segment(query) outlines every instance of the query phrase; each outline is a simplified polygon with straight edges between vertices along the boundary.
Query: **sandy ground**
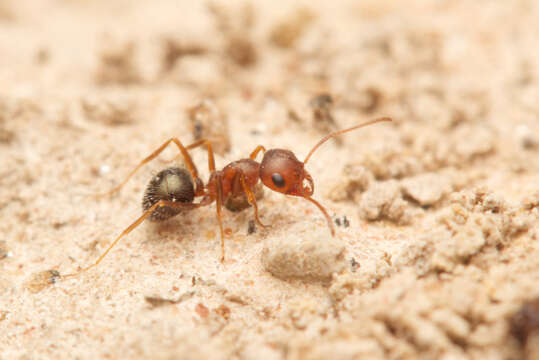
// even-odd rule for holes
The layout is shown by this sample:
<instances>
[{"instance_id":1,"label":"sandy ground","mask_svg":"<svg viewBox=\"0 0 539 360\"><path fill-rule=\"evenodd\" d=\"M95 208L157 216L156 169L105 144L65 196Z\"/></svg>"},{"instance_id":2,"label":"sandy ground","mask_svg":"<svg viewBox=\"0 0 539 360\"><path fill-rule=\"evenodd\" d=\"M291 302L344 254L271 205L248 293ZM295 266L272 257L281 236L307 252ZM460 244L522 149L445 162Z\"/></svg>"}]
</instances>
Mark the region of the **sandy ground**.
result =
<instances>
[{"instance_id":1,"label":"sandy ground","mask_svg":"<svg viewBox=\"0 0 539 360\"><path fill-rule=\"evenodd\" d=\"M165 1L27 1L0 1L0 359L68 358L237 359L539 359L539 304L528 303L539 297L539 56L539 1L322 1L274 5L272 1L214 3ZM221 265L218 229L214 205L187 212L163 223L145 222L120 242L98 267L71 279L61 276L93 263L112 240L141 214L142 193L151 178L178 154L172 147L137 173L118 194L97 199L86 195L109 190L121 181L138 162L172 136L188 144L201 135L214 139L218 169L247 155L257 146L292 149L301 160L322 135L381 116L391 116L394 122L374 125L330 141L317 151L306 167L315 180L315 195L335 221L336 236L332 239L323 215L309 202L266 190L258 204L262 220L271 228L252 227L253 211L224 212L227 260ZM202 149L191 150L203 179L208 178L207 157Z\"/></svg>"}]
</instances>

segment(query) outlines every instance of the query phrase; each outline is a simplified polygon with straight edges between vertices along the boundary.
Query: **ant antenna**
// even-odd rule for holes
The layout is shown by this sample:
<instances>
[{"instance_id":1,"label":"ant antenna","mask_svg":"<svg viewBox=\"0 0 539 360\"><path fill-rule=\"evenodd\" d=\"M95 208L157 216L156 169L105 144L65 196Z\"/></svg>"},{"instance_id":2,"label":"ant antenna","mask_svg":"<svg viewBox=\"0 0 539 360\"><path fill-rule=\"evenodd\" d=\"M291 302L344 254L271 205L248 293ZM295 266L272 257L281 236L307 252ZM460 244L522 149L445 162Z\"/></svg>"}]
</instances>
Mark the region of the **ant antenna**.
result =
<instances>
[{"instance_id":1,"label":"ant antenna","mask_svg":"<svg viewBox=\"0 0 539 360\"><path fill-rule=\"evenodd\" d=\"M383 118L378 118L374 120L368 121L364 123L345 129L337 131L326 136L319 141L311 150L303 162L305 165L315 151L324 143L328 140L336 136L355 130L359 128L374 124L379 122L388 121L392 121L392 119L388 117L381 117Z\"/></svg>"}]
</instances>

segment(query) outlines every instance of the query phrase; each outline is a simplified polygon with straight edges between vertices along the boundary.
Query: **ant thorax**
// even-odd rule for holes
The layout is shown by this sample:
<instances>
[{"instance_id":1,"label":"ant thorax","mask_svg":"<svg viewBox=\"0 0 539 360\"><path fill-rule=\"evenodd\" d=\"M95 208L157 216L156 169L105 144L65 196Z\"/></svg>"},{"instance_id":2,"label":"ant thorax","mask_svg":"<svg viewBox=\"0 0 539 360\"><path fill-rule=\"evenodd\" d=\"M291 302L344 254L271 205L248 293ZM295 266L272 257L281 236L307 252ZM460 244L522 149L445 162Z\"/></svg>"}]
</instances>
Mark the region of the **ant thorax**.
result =
<instances>
[{"instance_id":1,"label":"ant thorax","mask_svg":"<svg viewBox=\"0 0 539 360\"><path fill-rule=\"evenodd\" d=\"M232 162L223 168L221 172L222 186L223 196L226 198L230 196L237 196L244 193L244 190L242 184L242 177L246 186L251 189L259 182L259 170L260 164L254 160L248 159L242 159L237 161Z\"/></svg>"}]
</instances>

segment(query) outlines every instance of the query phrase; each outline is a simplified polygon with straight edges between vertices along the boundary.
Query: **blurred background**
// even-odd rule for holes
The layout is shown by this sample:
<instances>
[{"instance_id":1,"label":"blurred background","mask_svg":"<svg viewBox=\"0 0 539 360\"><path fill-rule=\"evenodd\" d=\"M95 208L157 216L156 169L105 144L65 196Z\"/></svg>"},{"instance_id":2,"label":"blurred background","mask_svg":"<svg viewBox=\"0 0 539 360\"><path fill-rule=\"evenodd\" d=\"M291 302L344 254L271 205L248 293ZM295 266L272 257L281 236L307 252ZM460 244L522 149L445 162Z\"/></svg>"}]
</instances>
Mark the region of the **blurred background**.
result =
<instances>
[{"instance_id":1,"label":"blurred background","mask_svg":"<svg viewBox=\"0 0 539 360\"><path fill-rule=\"evenodd\" d=\"M537 294L539 277L536 234L539 208L539 2L534 0L358 1L256 1L0 0L0 327L0 358L126 358L289 358L293 359L422 358L532 359L537 349L525 343L534 326L516 316L523 303ZM277 276L260 253L277 253L298 234L318 245L328 232L324 218L309 203L266 191L259 205L263 220L274 225L267 231L248 232L251 210L225 214L230 262L221 267L214 206L206 207L159 226L144 223L114 250L101 266L80 281L59 281L59 276L95 260L112 238L139 216L142 193L150 178L178 155L172 148L139 172L117 196L96 200L84 195L110 190L143 158L172 136L187 144L204 137L213 140L218 168L248 155L258 145L294 150L300 160L327 133L382 116L392 117L392 124L378 124L327 142L307 164L315 182L315 198L325 205L336 224L343 256L337 262L345 269L329 279ZM204 180L209 176L205 151L191 152ZM169 299L157 307L148 298ZM293 253L310 264L308 255ZM534 311L530 304L520 315Z\"/></svg>"}]
</instances>

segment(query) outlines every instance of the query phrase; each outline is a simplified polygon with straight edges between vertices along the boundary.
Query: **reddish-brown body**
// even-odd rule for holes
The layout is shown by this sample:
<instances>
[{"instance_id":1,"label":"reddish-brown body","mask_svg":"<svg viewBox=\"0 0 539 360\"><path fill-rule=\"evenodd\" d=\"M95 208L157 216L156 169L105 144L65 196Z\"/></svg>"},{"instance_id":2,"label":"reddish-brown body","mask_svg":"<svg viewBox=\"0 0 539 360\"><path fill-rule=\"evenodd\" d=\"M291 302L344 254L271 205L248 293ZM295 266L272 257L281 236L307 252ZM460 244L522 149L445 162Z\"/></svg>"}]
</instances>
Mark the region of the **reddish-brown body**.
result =
<instances>
[{"instance_id":1,"label":"reddish-brown body","mask_svg":"<svg viewBox=\"0 0 539 360\"><path fill-rule=\"evenodd\" d=\"M211 142L204 140L200 140L186 147L176 138L171 138L141 162L128 176L123 182L113 189L109 193L119 190L140 167L157 157L170 143L175 143L184 159L188 170L195 184L190 185L196 197L202 197L198 203L160 200L147 209L138 219L120 234L94 264L74 274L64 275L71 276L79 274L97 265L120 239L134 229L147 218L158 208L168 207L174 209L191 209L216 203L216 210L221 236L221 261L224 261L224 234L221 210L225 200L229 198L244 195L253 208L256 221L262 226L266 226L259 219L254 189L260 179L263 185L274 191L287 195L302 197L317 206L326 218L331 234L335 234L334 227L331 219L324 207L311 197L314 192L314 184L312 176L303 168L316 149L329 139L336 136L359 128L368 125L383 121L392 121L388 118L380 118L353 127L332 133L321 139L311 150L303 162L299 161L292 151L284 149L271 149L267 151L262 145L257 146L248 158L232 162L227 165L221 170L216 170L214 157ZM198 171L187 150L206 145L208 156L208 165L210 172L210 178L205 186L198 175ZM261 150L265 154L260 164L255 160Z\"/></svg>"},{"instance_id":2,"label":"reddish-brown body","mask_svg":"<svg viewBox=\"0 0 539 360\"><path fill-rule=\"evenodd\" d=\"M237 196L244 193L241 182L241 174L244 175L246 185L249 189L253 189L255 185L259 182L259 170L260 164L252 159L242 159L233 162L224 167L222 171L216 171L212 173L206 187L207 195L216 198L219 184L219 179L220 177L223 199L225 199L231 196Z\"/></svg>"}]
</instances>

